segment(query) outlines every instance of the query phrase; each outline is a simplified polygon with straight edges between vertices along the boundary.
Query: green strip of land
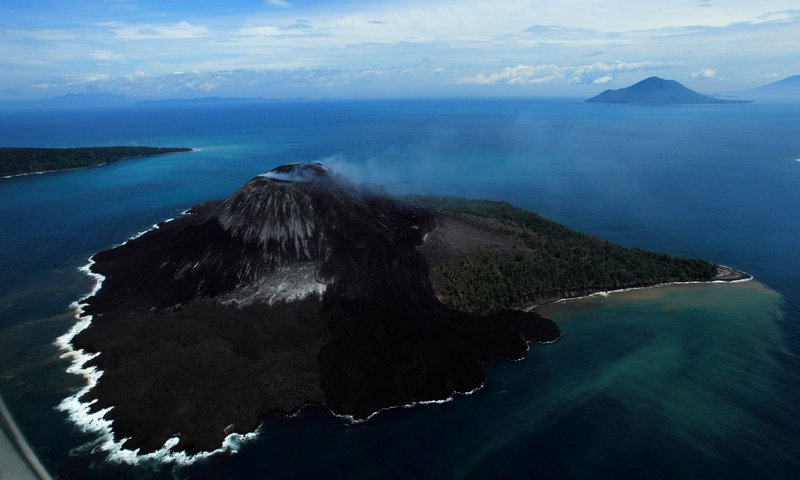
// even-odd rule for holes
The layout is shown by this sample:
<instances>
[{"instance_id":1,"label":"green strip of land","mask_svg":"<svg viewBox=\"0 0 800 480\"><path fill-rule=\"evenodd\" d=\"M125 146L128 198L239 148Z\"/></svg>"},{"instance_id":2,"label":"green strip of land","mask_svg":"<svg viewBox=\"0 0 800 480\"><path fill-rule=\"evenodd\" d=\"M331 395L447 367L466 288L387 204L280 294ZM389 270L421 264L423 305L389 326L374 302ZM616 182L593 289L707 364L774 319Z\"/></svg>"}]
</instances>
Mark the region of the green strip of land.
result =
<instances>
[{"instance_id":1,"label":"green strip of land","mask_svg":"<svg viewBox=\"0 0 800 480\"><path fill-rule=\"evenodd\" d=\"M97 166L127 158L156 155L171 153L192 151L192 148L122 146L106 147L48 148L12 147L0 147L0 177Z\"/></svg>"},{"instance_id":2,"label":"green strip of land","mask_svg":"<svg viewBox=\"0 0 800 480\"><path fill-rule=\"evenodd\" d=\"M583 296L596 292L677 282L721 280L734 280L750 277L737 270L723 276L719 266L705 260L671 256L622 246L576 231L531 212L513 207L509 203L436 196L404 196L403 200L439 213L436 229L431 232L421 249L429 263L431 283L439 299L449 306L467 311L490 312L510 308L525 308L566 298Z\"/></svg>"}]
</instances>

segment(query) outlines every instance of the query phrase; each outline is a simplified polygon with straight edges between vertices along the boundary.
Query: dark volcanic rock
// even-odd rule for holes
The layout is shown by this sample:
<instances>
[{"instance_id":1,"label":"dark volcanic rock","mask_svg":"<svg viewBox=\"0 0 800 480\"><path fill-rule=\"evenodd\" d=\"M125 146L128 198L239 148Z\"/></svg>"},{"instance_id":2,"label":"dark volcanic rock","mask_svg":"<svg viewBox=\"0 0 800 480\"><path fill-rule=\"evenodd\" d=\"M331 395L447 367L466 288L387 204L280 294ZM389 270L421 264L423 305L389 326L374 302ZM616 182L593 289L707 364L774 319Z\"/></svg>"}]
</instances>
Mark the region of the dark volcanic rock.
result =
<instances>
[{"instance_id":1,"label":"dark volcanic rock","mask_svg":"<svg viewBox=\"0 0 800 480\"><path fill-rule=\"evenodd\" d=\"M650 77L631 86L616 90L607 90L596 96L585 100L590 103L633 103L656 104L718 104L751 103L750 101L732 100L717 98L701 94L686 87L677 81L664 79L657 77Z\"/></svg>"},{"instance_id":2,"label":"dark volcanic rock","mask_svg":"<svg viewBox=\"0 0 800 480\"><path fill-rule=\"evenodd\" d=\"M92 270L107 277L100 291L87 301L86 313L94 316L90 327L74 338L73 346L101 354L92 361L105 373L84 400L97 399L92 409L111 407L116 438L130 438L124 446L152 452L173 436L181 437L177 448L193 452L218 448L227 433L252 431L265 415L294 412L308 404L326 404L336 413L363 419L380 409L418 401L440 399L477 388L485 380L482 365L495 359L524 357L527 341L552 341L561 335L556 324L533 313L506 311L485 315L462 312L443 306L434 295L425 258L416 247L436 224L433 213L387 198L377 189L359 187L319 164L291 164L252 179L228 199L197 206L190 213L121 246L96 254Z\"/></svg>"}]
</instances>

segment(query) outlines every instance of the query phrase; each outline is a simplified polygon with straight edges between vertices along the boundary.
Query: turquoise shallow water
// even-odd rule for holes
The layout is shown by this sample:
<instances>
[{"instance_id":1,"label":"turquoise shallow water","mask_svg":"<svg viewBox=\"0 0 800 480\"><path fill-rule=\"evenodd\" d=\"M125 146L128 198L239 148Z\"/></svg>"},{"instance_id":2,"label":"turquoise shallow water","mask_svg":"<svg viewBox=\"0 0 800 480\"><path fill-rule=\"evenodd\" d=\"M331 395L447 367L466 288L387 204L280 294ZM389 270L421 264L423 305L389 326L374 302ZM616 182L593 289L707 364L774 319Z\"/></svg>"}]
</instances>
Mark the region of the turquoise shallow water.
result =
<instances>
[{"instance_id":1,"label":"turquoise shallow water","mask_svg":"<svg viewBox=\"0 0 800 480\"><path fill-rule=\"evenodd\" d=\"M0 111L0 144L49 146L135 144L199 147L201 152L124 161L101 168L0 180L0 390L43 463L60 478L217 478L313 476L381 477L712 478L796 478L800 468L795 452L800 449L798 353L800 312L800 259L795 246L800 234L800 137L800 109L795 105L752 105L650 108L590 105L575 101L496 100L292 102L261 105L147 106L75 111ZM110 465L94 448L93 435L77 431L54 406L81 385L81 379L67 374L52 341L74 322L67 305L91 288L91 281L76 270L89 256L199 202L225 196L254 175L285 161L323 160L355 178L387 184L394 191L456 194L506 200L610 240L671 253L700 256L752 272L759 283L655 289L547 307L546 311L566 332L558 343L534 348L525 362L491 365L486 388L447 404L389 411L362 425L349 426L318 408L309 408L293 419L267 419L258 438L233 456L222 456L187 467Z\"/></svg>"}]
</instances>

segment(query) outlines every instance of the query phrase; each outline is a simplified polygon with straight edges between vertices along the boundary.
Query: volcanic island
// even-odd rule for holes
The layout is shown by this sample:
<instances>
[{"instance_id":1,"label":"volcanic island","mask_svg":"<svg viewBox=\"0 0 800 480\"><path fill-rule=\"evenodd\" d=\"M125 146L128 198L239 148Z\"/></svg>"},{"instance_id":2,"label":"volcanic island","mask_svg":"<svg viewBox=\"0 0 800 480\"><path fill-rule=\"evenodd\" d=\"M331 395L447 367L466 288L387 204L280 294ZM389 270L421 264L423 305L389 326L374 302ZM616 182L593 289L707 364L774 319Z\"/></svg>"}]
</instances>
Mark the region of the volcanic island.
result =
<instances>
[{"instance_id":1,"label":"volcanic island","mask_svg":"<svg viewBox=\"0 0 800 480\"><path fill-rule=\"evenodd\" d=\"M748 100L725 99L702 94L688 88L674 80L668 80L657 77L649 77L631 86L616 90L607 90L594 97L584 100L589 103L642 104L733 104L754 103Z\"/></svg>"},{"instance_id":2,"label":"volcanic island","mask_svg":"<svg viewBox=\"0 0 800 480\"><path fill-rule=\"evenodd\" d=\"M598 292L676 282L741 280L748 275L698 259L680 258L612 244L503 202L468 200L454 197L392 196L376 185L357 184L319 163L287 164L253 178L227 199L202 204L134 239L93 256L91 272L104 278L99 290L85 300L80 313L89 325L71 338L71 348L93 356L87 365L104 373L79 400L112 421L114 437L127 449L151 453L178 439L172 449L190 454L218 449L228 434L253 432L267 416L291 414L308 405L323 405L338 415L361 421L386 408L442 399L479 389L485 380L484 366L492 361L523 359L531 343L555 342L562 334L557 324L533 311L534 306Z\"/></svg>"}]
</instances>

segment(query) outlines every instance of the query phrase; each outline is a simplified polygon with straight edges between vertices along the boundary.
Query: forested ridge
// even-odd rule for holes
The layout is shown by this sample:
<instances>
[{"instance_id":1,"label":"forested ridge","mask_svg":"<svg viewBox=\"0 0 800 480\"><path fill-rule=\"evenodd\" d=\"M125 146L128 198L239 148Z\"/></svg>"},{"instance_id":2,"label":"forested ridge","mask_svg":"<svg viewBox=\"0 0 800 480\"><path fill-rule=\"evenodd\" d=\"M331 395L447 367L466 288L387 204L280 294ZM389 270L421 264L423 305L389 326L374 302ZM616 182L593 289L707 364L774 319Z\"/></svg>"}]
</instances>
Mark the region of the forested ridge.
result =
<instances>
[{"instance_id":1,"label":"forested ridge","mask_svg":"<svg viewBox=\"0 0 800 480\"><path fill-rule=\"evenodd\" d=\"M442 300L452 306L475 311L491 311L534 303L562 292L598 291L671 282L711 280L717 273L717 266L705 260L671 256L618 245L571 229L535 213L514 207L504 202L469 200L455 197L407 196L404 200L418 206L456 217L481 220L487 227L517 240L511 247L487 246L429 261L433 286Z\"/></svg>"},{"instance_id":2,"label":"forested ridge","mask_svg":"<svg viewBox=\"0 0 800 480\"><path fill-rule=\"evenodd\" d=\"M106 147L47 148L17 147L0 147L0 177L28 173L51 171L102 165L106 163L126 158L170 153L192 151L188 148L124 146Z\"/></svg>"}]
</instances>

